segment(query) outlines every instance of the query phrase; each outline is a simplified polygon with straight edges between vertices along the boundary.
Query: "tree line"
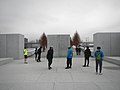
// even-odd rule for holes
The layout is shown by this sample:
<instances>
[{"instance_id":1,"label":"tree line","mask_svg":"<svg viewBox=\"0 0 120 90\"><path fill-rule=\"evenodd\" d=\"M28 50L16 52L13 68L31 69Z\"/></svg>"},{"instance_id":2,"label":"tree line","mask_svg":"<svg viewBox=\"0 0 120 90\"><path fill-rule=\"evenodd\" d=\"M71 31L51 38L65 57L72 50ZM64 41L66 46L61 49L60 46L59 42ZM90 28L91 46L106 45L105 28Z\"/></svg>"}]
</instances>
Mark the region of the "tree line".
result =
<instances>
[{"instance_id":1,"label":"tree line","mask_svg":"<svg viewBox=\"0 0 120 90\"><path fill-rule=\"evenodd\" d=\"M73 45L77 47L79 44L80 46L81 41L80 36L77 31L76 31L71 39L71 36L70 39L70 45L73 46ZM44 52L47 47L47 37L45 33L43 31L43 33L40 38L39 41L40 44L43 48L43 50Z\"/></svg>"}]
</instances>

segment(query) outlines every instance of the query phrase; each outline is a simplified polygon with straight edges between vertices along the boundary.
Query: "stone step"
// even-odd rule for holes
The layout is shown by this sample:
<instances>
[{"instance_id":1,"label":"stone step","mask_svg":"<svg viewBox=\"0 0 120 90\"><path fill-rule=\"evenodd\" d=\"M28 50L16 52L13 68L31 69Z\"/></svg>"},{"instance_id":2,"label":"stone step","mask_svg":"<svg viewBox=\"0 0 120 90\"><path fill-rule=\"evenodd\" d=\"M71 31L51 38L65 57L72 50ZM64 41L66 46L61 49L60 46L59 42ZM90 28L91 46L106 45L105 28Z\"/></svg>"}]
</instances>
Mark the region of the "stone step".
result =
<instances>
[{"instance_id":1,"label":"stone step","mask_svg":"<svg viewBox=\"0 0 120 90\"><path fill-rule=\"evenodd\" d=\"M13 58L0 58L0 66L3 65L10 63L13 61Z\"/></svg>"},{"instance_id":2,"label":"stone step","mask_svg":"<svg viewBox=\"0 0 120 90\"><path fill-rule=\"evenodd\" d=\"M120 57L104 57L104 60L110 63L112 63L120 66Z\"/></svg>"}]
</instances>

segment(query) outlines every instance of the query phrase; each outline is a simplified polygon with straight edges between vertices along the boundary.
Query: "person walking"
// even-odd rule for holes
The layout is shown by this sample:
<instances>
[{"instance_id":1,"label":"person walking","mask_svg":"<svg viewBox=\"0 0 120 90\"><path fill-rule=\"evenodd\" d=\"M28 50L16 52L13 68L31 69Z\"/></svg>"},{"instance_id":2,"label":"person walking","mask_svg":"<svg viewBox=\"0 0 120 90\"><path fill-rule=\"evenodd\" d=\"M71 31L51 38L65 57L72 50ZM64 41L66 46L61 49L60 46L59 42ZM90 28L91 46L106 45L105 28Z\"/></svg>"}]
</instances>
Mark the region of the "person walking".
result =
<instances>
[{"instance_id":1,"label":"person walking","mask_svg":"<svg viewBox=\"0 0 120 90\"><path fill-rule=\"evenodd\" d=\"M48 60L48 68L49 70L53 68L51 66L53 57L54 50L53 52L53 47L50 47L47 53L47 57L46 57Z\"/></svg>"},{"instance_id":2,"label":"person walking","mask_svg":"<svg viewBox=\"0 0 120 90\"><path fill-rule=\"evenodd\" d=\"M89 57L91 56L91 52L88 46L87 46L86 50L84 52L85 61L83 67L86 67L86 60L87 62L87 67L89 67Z\"/></svg>"},{"instance_id":3,"label":"person walking","mask_svg":"<svg viewBox=\"0 0 120 90\"><path fill-rule=\"evenodd\" d=\"M35 53L35 59L37 62L37 57L38 51L36 47L35 51L34 55Z\"/></svg>"},{"instance_id":4,"label":"person walking","mask_svg":"<svg viewBox=\"0 0 120 90\"><path fill-rule=\"evenodd\" d=\"M96 74L98 74L98 65L99 67L99 75L102 75L102 63L104 55L103 50L102 52L101 47L97 47L97 49L94 54L96 63Z\"/></svg>"},{"instance_id":5,"label":"person walking","mask_svg":"<svg viewBox=\"0 0 120 90\"><path fill-rule=\"evenodd\" d=\"M42 47L40 45L40 48L38 50L38 57L37 62L41 62L41 60L40 60L41 58L41 54L42 50L41 52Z\"/></svg>"},{"instance_id":6,"label":"person walking","mask_svg":"<svg viewBox=\"0 0 120 90\"><path fill-rule=\"evenodd\" d=\"M68 47L67 58L67 67L64 69L68 69L71 68L72 64L73 51L71 47Z\"/></svg>"},{"instance_id":7,"label":"person walking","mask_svg":"<svg viewBox=\"0 0 120 90\"><path fill-rule=\"evenodd\" d=\"M24 63L27 64L28 63L27 60L27 56L28 52L25 46L24 51Z\"/></svg>"}]
</instances>

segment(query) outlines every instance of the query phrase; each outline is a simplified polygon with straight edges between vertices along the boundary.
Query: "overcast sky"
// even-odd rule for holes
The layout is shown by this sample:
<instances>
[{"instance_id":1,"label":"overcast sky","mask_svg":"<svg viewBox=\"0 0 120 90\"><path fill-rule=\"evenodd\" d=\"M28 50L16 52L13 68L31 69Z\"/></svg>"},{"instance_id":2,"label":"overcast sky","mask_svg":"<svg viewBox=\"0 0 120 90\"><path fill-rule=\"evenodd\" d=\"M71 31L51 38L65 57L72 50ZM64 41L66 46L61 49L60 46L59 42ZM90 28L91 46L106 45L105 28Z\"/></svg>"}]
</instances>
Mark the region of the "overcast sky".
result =
<instances>
[{"instance_id":1,"label":"overcast sky","mask_svg":"<svg viewBox=\"0 0 120 90\"><path fill-rule=\"evenodd\" d=\"M111 32L116 31L114 32L120 31L120 0L0 0L0 33L19 33L23 34L31 40L34 39L39 39L40 35L45 31L46 35L51 34L71 34L71 38L76 31L76 29L79 34L82 40L84 40L89 37L89 40L93 39L92 38L92 34L103 31L106 32Z\"/></svg>"}]
</instances>

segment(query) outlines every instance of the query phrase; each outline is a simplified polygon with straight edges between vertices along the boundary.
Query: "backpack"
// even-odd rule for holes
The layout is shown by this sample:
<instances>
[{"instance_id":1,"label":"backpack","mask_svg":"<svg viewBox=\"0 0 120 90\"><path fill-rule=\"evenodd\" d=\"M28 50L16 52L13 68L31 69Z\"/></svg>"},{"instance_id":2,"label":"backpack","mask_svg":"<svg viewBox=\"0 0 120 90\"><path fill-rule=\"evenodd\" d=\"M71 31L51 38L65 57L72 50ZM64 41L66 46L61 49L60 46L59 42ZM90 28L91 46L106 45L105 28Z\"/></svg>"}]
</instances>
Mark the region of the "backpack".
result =
<instances>
[{"instance_id":1,"label":"backpack","mask_svg":"<svg viewBox=\"0 0 120 90\"><path fill-rule=\"evenodd\" d=\"M101 60L101 58L100 51L96 51L96 58L97 60Z\"/></svg>"},{"instance_id":2,"label":"backpack","mask_svg":"<svg viewBox=\"0 0 120 90\"><path fill-rule=\"evenodd\" d=\"M35 54L39 53L37 52L39 51L35 50Z\"/></svg>"},{"instance_id":3,"label":"backpack","mask_svg":"<svg viewBox=\"0 0 120 90\"><path fill-rule=\"evenodd\" d=\"M74 57L73 56L73 52L71 52L70 56Z\"/></svg>"}]
</instances>

